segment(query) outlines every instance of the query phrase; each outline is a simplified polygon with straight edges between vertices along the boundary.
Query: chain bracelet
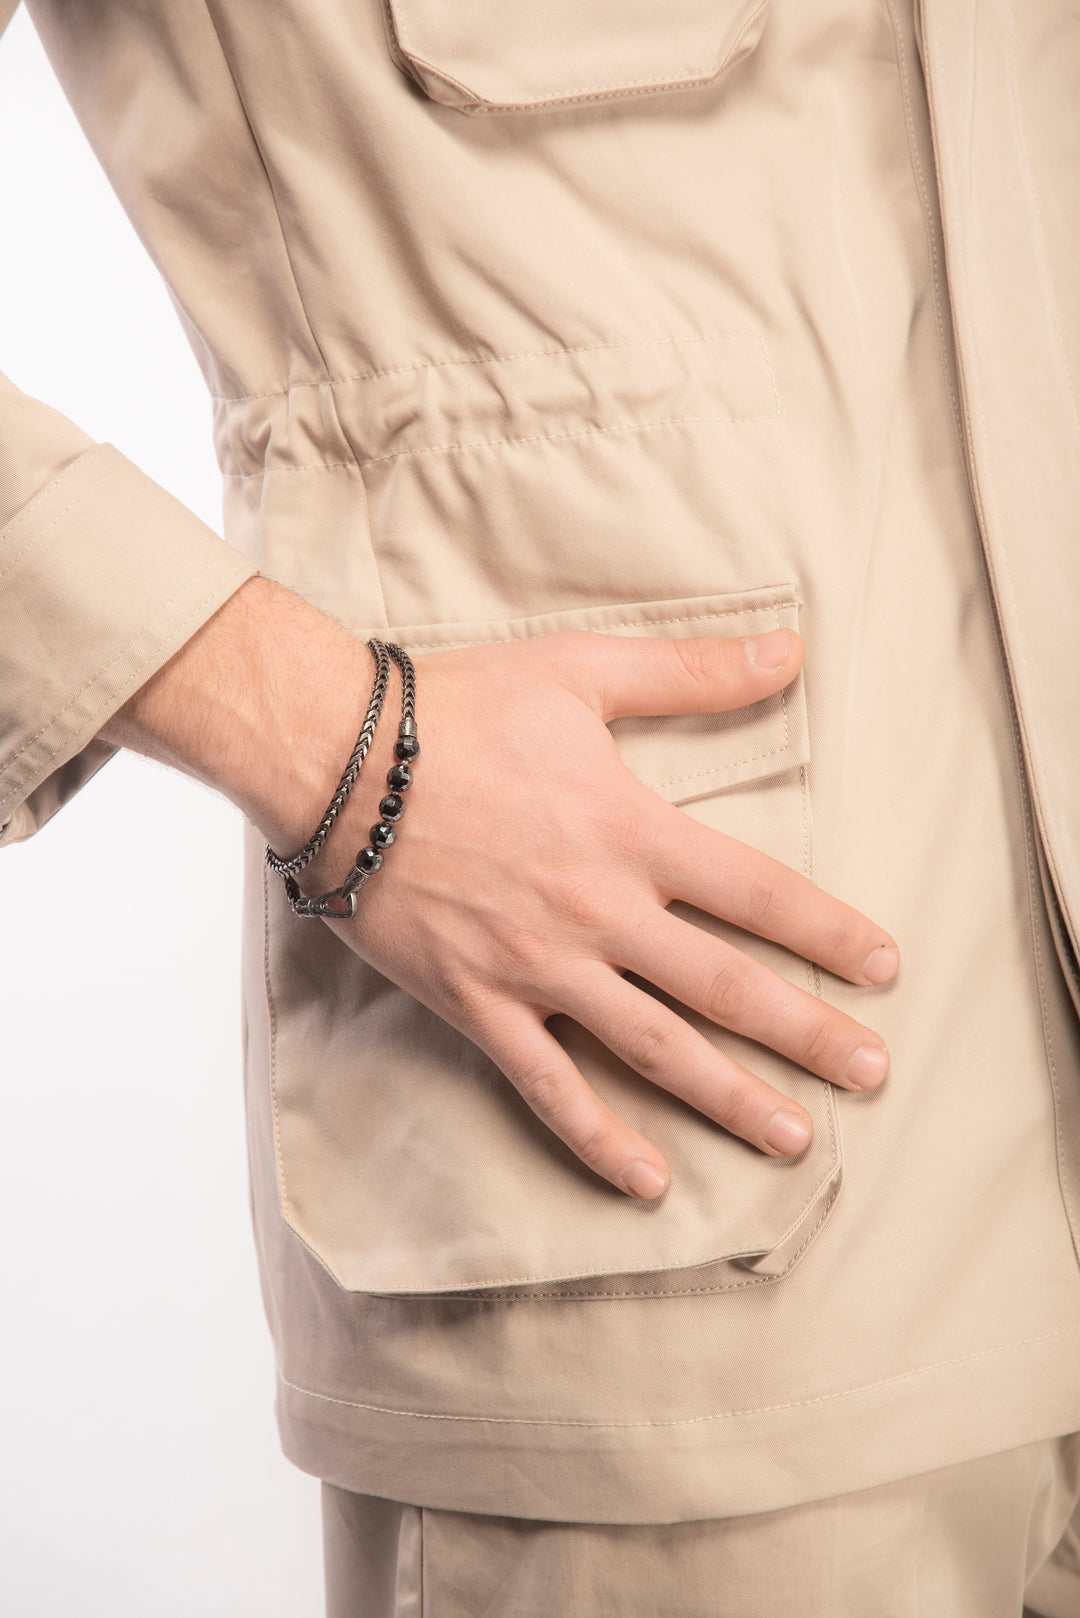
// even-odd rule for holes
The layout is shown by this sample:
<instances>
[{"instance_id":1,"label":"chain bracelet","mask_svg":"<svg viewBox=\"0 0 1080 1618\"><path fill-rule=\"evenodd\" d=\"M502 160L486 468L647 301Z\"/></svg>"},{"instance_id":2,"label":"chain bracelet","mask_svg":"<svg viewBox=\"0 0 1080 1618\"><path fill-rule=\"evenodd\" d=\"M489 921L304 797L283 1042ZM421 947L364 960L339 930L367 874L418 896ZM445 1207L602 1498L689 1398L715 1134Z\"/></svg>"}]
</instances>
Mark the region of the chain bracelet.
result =
<instances>
[{"instance_id":1,"label":"chain bracelet","mask_svg":"<svg viewBox=\"0 0 1080 1618\"><path fill-rule=\"evenodd\" d=\"M375 675L367 712L356 743L334 795L322 819L309 840L297 854L287 859L280 857L267 844L266 865L282 877L294 875L308 865L321 848L359 774L362 765L372 742L388 688L390 664L389 648L380 640L372 636L367 643L375 662Z\"/></svg>"},{"instance_id":2,"label":"chain bracelet","mask_svg":"<svg viewBox=\"0 0 1080 1618\"><path fill-rule=\"evenodd\" d=\"M420 752L415 715L415 668L409 655L399 646L372 638L368 643L376 659L377 671L367 718L336 794L322 821L306 847L290 861L282 861L267 847L267 864L282 875L291 908L297 916L330 919L348 919L355 915L359 890L382 865L384 851L395 841L395 826L406 810L403 794L413 782L411 763ZM370 829L371 844L358 852L352 868L339 888L305 899L294 874L308 864L326 838L354 782L368 750L385 698L390 658L400 669L402 684L402 714L394 750L398 762L388 770L386 780L390 790L379 803L380 820Z\"/></svg>"}]
</instances>

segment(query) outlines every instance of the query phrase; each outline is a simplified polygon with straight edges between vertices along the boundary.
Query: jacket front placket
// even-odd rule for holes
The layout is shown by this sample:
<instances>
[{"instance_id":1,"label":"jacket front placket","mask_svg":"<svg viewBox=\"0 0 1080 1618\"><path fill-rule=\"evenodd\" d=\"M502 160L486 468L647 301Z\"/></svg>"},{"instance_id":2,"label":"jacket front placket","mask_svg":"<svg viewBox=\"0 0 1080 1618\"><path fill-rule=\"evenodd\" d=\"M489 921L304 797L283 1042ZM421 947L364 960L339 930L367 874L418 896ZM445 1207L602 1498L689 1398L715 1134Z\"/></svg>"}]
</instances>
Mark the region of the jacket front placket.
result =
<instances>
[{"instance_id":1,"label":"jacket front placket","mask_svg":"<svg viewBox=\"0 0 1080 1618\"><path fill-rule=\"evenodd\" d=\"M1073 974L1080 927L1080 679L1071 656L1080 601L1080 425L1075 389L1080 370L1080 312L1064 302L1076 299L1075 257L1080 241L1077 174L1066 158L1080 111L1066 88L1080 69L1080 30L1068 26L1054 0L995 0L923 0L919 22L943 228L969 478L1008 665L1036 823L1064 927L1071 936Z\"/></svg>"}]
</instances>

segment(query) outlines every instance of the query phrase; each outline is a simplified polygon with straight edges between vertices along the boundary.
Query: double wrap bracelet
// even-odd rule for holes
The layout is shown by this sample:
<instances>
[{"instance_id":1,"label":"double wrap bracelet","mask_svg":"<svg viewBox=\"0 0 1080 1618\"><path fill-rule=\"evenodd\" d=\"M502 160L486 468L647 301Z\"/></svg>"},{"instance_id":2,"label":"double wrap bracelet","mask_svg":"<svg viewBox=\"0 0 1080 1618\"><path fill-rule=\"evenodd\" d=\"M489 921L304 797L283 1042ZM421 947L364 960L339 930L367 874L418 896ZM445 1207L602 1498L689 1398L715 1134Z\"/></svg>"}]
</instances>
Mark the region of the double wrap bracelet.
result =
<instances>
[{"instance_id":1,"label":"double wrap bracelet","mask_svg":"<svg viewBox=\"0 0 1080 1618\"><path fill-rule=\"evenodd\" d=\"M292 910L297 916L347 920L355 915L358 892L383 863L384 852L395 841L395 828L405 812L404 794L413 782L411 764L420 752L415 716L415 668L409 656L400 646L372 637L367 643L375 662L375 675L364 723L332 800L312 836L298 853L285 860L267 844L266 865L282 877ZM402 683L402 709L394 751L397 763L388 770L386 780L390 790L379 803L379 821L369 829L370 844L358 852L351 870L338 888L309 898L302 895L295 876L317 856L355 783L372 742L388 689L391 659L399 667Z\"/></svg>"}]
</instances>

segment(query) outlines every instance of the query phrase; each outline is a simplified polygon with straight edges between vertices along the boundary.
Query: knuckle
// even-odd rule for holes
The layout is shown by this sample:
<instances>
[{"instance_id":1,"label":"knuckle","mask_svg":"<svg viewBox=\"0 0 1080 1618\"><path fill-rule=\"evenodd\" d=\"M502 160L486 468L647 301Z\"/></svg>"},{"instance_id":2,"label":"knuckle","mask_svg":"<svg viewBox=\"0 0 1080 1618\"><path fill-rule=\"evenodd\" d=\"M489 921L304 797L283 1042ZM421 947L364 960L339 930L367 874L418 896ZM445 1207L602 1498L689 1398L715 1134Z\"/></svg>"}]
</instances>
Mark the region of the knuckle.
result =
<instances>
[{"instance_id":1,"label":"knuckle","mask_svg":"<svg viewBox=\"0 0 1080 1618\"><path fill-rule=\"evenodd\" d=\"M492 958L487 969L501 982L519 988L524 985L537 986L547 977L554 953L552 940L532 927L504 918L497 942L497 958Z\"/></svg>"},{"instance_id":2,"label":"knuckle","mask_svg":"<svg viewBox=\"0 0 1080 1618\"><path fill-rule=\"evenodd\" d=\"M560 1074L541 1064L517 1074L515 1082L524 1099L550 1129L566 1142L578 1157L589 1167L604 1174L612 1156L613 1132L611 1126L601 1122L590 1128L582 1127L580 1119L575 1121L581 1098L576 1092L578 1088L570 1077Z\"/></svg>"},{"instance_id":3,"label":"knuckle","mask_svg":"<svg viewBox=\"0 0 1080 1618\"><path fill-rule=\"evenodd\" d=\"M853 918L843 913L831 918L825 941L830 957L837 960L845 960L857 954L859 966L865 957L866 950L859 951L858 927Z\"/></svg>"},{"instance_id":4,"label":"knuckle","mask_svg":"<svg viewBox=\"0 0 1080 1618\"><path fill-rule=\"evenodd\" d=\"M826 1022L820 1018L812 1022L805 1032L801 1043L799 1059L804 1066L812 1071L820 1071L830 1064L835 1052L835 1039L832 1031Z\"/></svg>"},{"instance_id":5,"label":"knuckle","mask_svg":"<svg viewBox=\"0 0 1080 1618\"><path fill-rule=\"evenodd\" d=\"M500 1003L500 999L493 987L478 981L473 974L444 970L437 986L443 1009L440 1014L458 1028L486 1029Z\"/></svg>"},{"instance_id":6,"label":"knuckle","mask_svg":"<svg viewBox=\"0 0 1080 1618\"><path fill-rule=\"evenodd\" d=\"M735 1027L746 1022L751 1012L755 997L749 971L736 955L722 957L711 965L705 988L705 1001L712 1019L726 1026Z\"/></svg>"},{"instance_id":7,"label":"knuckle","mask_svg":"<svg viewBox=\"0 0 1080 1618\"><path fill-rule=\"evenodd\" d=\"M695 685L712 689L724 671L725 661L725 642L707 638L692 638L685 640L672 641L670 645L682 672Z\"/></svg>"},{"instance_id":8,"label":"knuckle","mask_svg":"<svg viewBox=\"0 0 1080 1618\"><path fill-rule=\"evenodd\" d=\"M551 655L557 661L564 661L588 655L590 644L588 632L575 629L561 629L521 644L528 644L530 653L542 656Z\"/></svg>"},{"instance_id":9,"label":"knuckle","mask_svg":"<svg viewBox=\"0 0 1080 1618\"><path fill-rule=\"evenodd\" d=\"M607 919L609 904L607 896L590 873L568 875L555 885L552 896L554 905L561 917L574 928L592 935L600 931Z\"/></svg>"},{"instance_id":10,"label":"knuckle","mask_svg":"<svg viewBox=\"0 0 1080 1618\"><path fill-rule=\"evenodd\" d=\"M528 641L530 653L544 657L551 672L566 679L580 695L597 707L602 706L603 679L602 664L596 654L596 636L586 630L559 630Z\"/></svg>"},{"instance_id":11,"label":"knuckle","mask_svg":"<svg viewBox=\"0 0 1080 1618\"><path fill-rule=\"evenodd\" d=\"M782 878L770 870L758 870L751 878L746 896L746 909L749 922L764 933L772 933L781 928L790 915L792 908L791 896Z\"/></svg>"},{"instance_id":12,"label":"knuckle","mask_svg":"<svg viewBox=\"0 0 1080 1618\"><path fill-rule=\"evenodd\" d=\"M636 792L609 798L604 810L603 833L609 849L621 858L635 861L648 860L657 852L660 836L655 816L650 813L651 805L640 798Z\"/></svg>"},{"instance_id":13,"label":"knuckle","mask_svg":"<svg viewBox=\"0 0 1080 1618\"><path fill-rule=\"evenodd\" d=\"M546 1120L554 1120L566 1108L568 1100L566 1079L546 1064L538 1063L520 1069L514 1073L514 1082L523 1097L534 1111Z\"/></svg>"},{"instance_id":14,"label":"knuckle","mask_svg":"<svg viewBox=\"0 0 1080 1618\"><path fill-rule=\"evenodd\" d=\"M714 1112L715 1119L732 1133L746 1140L758 1140L766 1126L767 1115L763 1121L761 1105L754 1098L755 1085L735 1081L726 1087Z\"/></svg>"},{"instance_id":15,"label":"knuckle","mask_svg":"<svg viewBox=\"0 0 1080 1618\"><path fill-rule=\"evenodd\" d=\"M585 1165L599 1172L606 1172L612 1155L613 1133L610 1128L600 1125L571 1143L574 1151Z\"/></svg>"},{"instance_id":16,"label":"knuckle","mask_svg":"<svg viewBox=\"0 0 1080 1618\"><path fill-rule=\"evenodd\" d=\"M653 1017L637 1024L628 1030L623 1043L624 1059L637 1071L646 1076L666 1071L676 1056L682 1042L680 1032L676 1024L661 1017Z\"/></svg>"}]
</instances>

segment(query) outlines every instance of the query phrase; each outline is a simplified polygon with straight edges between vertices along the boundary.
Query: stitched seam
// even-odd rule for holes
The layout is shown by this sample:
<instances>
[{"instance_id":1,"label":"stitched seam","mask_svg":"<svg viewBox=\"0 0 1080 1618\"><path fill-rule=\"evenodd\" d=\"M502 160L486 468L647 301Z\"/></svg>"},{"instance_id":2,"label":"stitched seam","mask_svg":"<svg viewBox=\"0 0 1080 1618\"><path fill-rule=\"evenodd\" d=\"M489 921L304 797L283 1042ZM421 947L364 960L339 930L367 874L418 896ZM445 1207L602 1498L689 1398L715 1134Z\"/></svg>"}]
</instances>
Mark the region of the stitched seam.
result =
<instances>
[{"instance_id":1,"label":"stitched seam","mask_svg":"<svg viewBox=\"0 0 1080 1618\"><path fill-rule=\"evenodd\" d=\"M403 37L399 28L404 53L412 63L469 96L478 111L494 112L543 107L601 99L607 99L623 94L631 96L708 82L717 76L723 64L717 67L707 65L697 69L689 68L672 78L617 82L592 86L584 86L579 90L550 95L542 95L519 100L491 101L463 81L428 59L405 49Z\"/></svg>"},{"instance_id":2,"label":"stitched seam","mask_svg":"<svg viewBox=\"0 0 1080 1618\"><path fill-rule=\"evenodd\" d=\"M0 531L0 537L6 539L31 516L39 505L88 458L94 454L94 450L88 450L78 457L40 488L34 494Z\"/></svg>"},{"instance_id":3,"label":"stitched seam","mask_svg":"<svg viewBox=\"0 0 1080 1618\"><path fill-rule=\"evenodd\" d=\"M109 452L115 455L119 454L111 445L98 444L87 449L66 466L53 478L35 493L0 533L5 538L9 537L58 486L74 474L89 459L109 459Z\"/></svg>"},{"instance_id":4,"label":"stitched seam","mask_svg":"<svg viewBox=\"0 0 1080 1618\"><path fill-rule=\"evenodd\" d=\"M768 351L759 334L748 330L736 329L729 332L699 334L678 338L641 339L560 347L503 354L447 357L442 359L416 362L338 377L291 384L285 388L244 395L228 396L211 394L212 401L219 404L246 403L268 398L284 398L297 391L327 387L332 388L355 382L377 380L403 374L450 367L496 364L525 359L554 357L644 347L670 347L695 343L726 342L734 338L748 338L758 343L768 359Z\"/></svg>"},{"instance_id":5,"label":"stitched seam","mask_svg":"<svg viewBox=\"0 0 1080 1618\"><path fill-rule=\"evenodd\" d=\"M664 1288L583 1294L573 1288L559 1294L546 1289L536 1293L524 1292L518 1285L541 1285L535 1276L508 1277L485 1281L470 1279L456 1282L452 1292L445 1288L411 1292L391 1292L375 1294L400 1299L453 1297L455 1302L486 1302L498 1298L513 1301L529 1298L585 1298L592 1299L676 1296L737 1290L745 1286L777 1280L788 1274L820 1229L835 1200L835 1195L827 1199L824 1213L809 1235L782 1270L773 1274L762 1274L736 1283L676 1289ZM828 1173L819 1180L785 1231L766 1252L782 1247L794 1234L810 1209L827 1194L830 1187L837 1184L838 1155L834 1150L833 1163ZM732 1253L723 1258L706 1261L709 1265L735 1262L764 1255L758 1248L741 1253ZM616 1263L599 1260L593 1274L613 1273ZM296 1230L297 1235L328 1270L328 1261ZM676 1268L699 1269L701 1264L675 1266ZM504 1295L494 1289L514 1288Z\"/></svg>"},{"instance_id":6,"label":"stitched seam","mask_svg":"<svg viewBox=\"0 0 1080 1618\"><path fill-rule=\"evenodd\" d=\"M756 606L721 609L710 612L685 614L645 620L640 617L605 626L603 630L585 632L606 633L645 626L649 628L688 623L705 623L728 617L755 614L790 606L800 607L803 603L800 597L791 595ZM512 644L520 638L515 636L503 636L491 640L483 639L462 640L451 642L418 642L410 640L405 643L411 651L459 649L482 645Z\"/></svg>"},{"instance_id":7,"label":"stitched seam","mask_svg":"<svg viewBox=\"0 0 1080 1618\"><path fill-rule=\"evenodd\" d=\"M775 419L776 412L768 412L755 415L713 415L701 417L687 417L619 423L552 434L539 434L501 438L493 440L477 440L439 445L428 445L367 458L357 463L362 466L421 455L458 452L480 448L509 446L541 442L553 442L599 434L639 431L645 429L687 424L744 423Z\"/></svg>"},{"instance_id":8,"label":"stitched seam","mask_svg":"<svg viewBox=\"0 0 1080 1618\"><path fill-rule=\"evenodd\" d=\"M76 507L82 503L94 490L117 475L122 468L113 465L76 493L68 504L51 518L0 570L0 579L4 578L32 550ZM15 529L29 514L29 507L14 519L1 537L7 539ZM55 487L58 479L48 487ZM34 500L31 505L38 503Z\"/></svg>"},{"instance_id":9,"label":"stitched seam","mask_svg":"<svg viewBox=\"0 0 1080 1618\"><path fill-rule=\"evenodd\" d=\"M615 99L635 99L658 94L670 93L681 88L697 86L710 82L719 75L711 74L708 78L671 83L651 84L603 93L586 93L555 98L545 101L499 104L477 103L464 109L471 115L497 115L516 111L527 113L561 107L581 105Z\"/></svg>"},{"instance_id":10,"label":"stitched seam","mask_svg":"<svg viewBox=\"0 0 1080 1618\"><path fill-rule=\"evenodd\" d=\"M268 476L272 474L320 472L345 468L360 468L367 463L354 459L327 461L296 466L284 466L264 467L257 471L249 473L238 473L226 472L222 473L223 480L249 481Z\"/></svg>"},{"instance_id":11,"label":"stitched seam","mask_svg":"<svg viewBox=\"0 0 1080 1618\"><path fill-rule=\"evenodd\" d=\"M709 768L687 775L653 784L653 790L659 791L712 777L719 773L740 768L784 753L788 747L788 731L786 707L782 693L780 693L781 707L783 715L784 741L773 748L735 761L726 761L716 764Z\"/></svg>"},{"instance_id":12,"label":"stitched seam","mask_svg":"<svg viewBox=\"0 0 1080 1618\"><path fill-rule=\"evenodd\" d=\"M691 782L714 776L718 771L741 768L748 764L761 761L787 751L789 743L789 726L785 690L781 689L779 695L783 732L783 742L772 749L749 756L735 762L716 765L711 768L655 784L653 790L661 790L684 785ZM772 603L772 609L777 629L782 627L778 603Z\"/></svg>"},{"instance_id":13,"label":"stitched seam","mask_svg":"<svg viewBox=\"0 0 1080 1618\"><path fill-rule=\"evenodd\" d=\"M781 1279L789 1273L823 1225L838 1192L838 1158L834 1153L833 1166L824 1178L818 1180L803 1206L770 1251L783 1246L797 1230L807 1211L826 1195L831 1186L836 1186L833 1196L827 1198L822 1217L782 1270L772 1274L761 1274L736 1283L703 1286L698 1288L660 1288L611 1293L582 1294L574 1288L561 1293L544 1290L534 1293L521 1290L526 1285L543 1286L536 1276L506 1277L489 1280L467 1279L456 1282L452 1288L407 1292L380 1292L373 1295L408 1301L418 1298L452 1298L456 1303L471 1302L482 1303L499 1299L514 1301L529 1298L586 1298L594 1301L615 1298L680 1296L724 1292ZM304 1234L291 1216L288 1221L295 1235L341 1288L346 1284L330 1261ZM763 1256L759 1249L706 1261L709 1266ZM617 1273L618 1262L598 1260L593 1274ZM700 1269L701 1264L675 1266L682 1269ZM514 1288L504 1295L497 1289ZM276 1025L272 1023L272 1041L276 1033Z\"/></svg>"},{"instance_id":14,"label":"stitched seam","mask_svg":"<svg viewBox=\"0 0 1080 1618\"><path fill-rule=\"evenodd\" d=\"M676 78L659 81L655 80L628 81L583 87L580 91L570 92L557 96L535 98L531 101L493 103L484 101L477 92L436 65L419 56L409 46L402 16L402 8L389 1L388 12L392 29L402 54L418 66L426 69L479 101L484 110L496 110L592 99L625 93L641 93L650 89L660 89L710 81L722 72L747 31L759 15L767 0L763 0L744 22L716 64L694 69L686 69Z\"/></svg>"},{"instance_id":15,"label":"stitched seam","mask_svg":"<svg viewBox=\"0 0 1080 1618\"><path fill-rule=\"evenodd\" d=\"M505 103L482 103L469 110L488 114L519 109L524 110L612 99L621 96L632 98L702 85L716 81L727 67L743 36L755 21L768 0L764 0L745 21L716 67L693 78L686 76L678 79L659 82L645 81L627 86L617 85L594 87L590 90L529 102Z\"/></svg>"},{"instance_id":16,"label":"stitched seam","mask_svg":"<svg viewBox=\"0 0 1080 1618\"><path fill-rule=\"evenodd\" d=\"M944 287L935 220L917 138L907 65L900 28L893 0L886 0L891 23L905 120L905 131L910 161L919 199L928 251L932 298L940 359L947 393L952 409L953 427L962 458L965 454L960 403L954 386L950 361L951 346L945 320L946 291Z\"/></svg>"},{"instance_id":17,"label":"stitched seam","mask_svg":"<svg viewBox=\"0 0 1080 1618\"><path fill-rule=\"evenodd\" d=\"M773 395L774 409L771 415L776 418L780 418L781 412L780 397L770 351L768 346L761 337L757 335L757 341L761 350L769 377L771 390ZM750 420L762 418L743 418Z\"/></svg>"},{"instance_id":18,"label":"stitched seam","mask_svg":"<svg viewBox=\"0 0 1080 1618\"><path fill-rule=\"evenodd\" d=\"M830 1165L827 1172L818 1180L783 1234L773 1246L779 1247L792 1238L809 1211L827 1192L831 1184L836 1187L833 1197L827 1199L823 1215L806 1241L780 1275L786 1274L820 1228L831 1209L839 1188L838 1175L841 1167L835 1115L833 1108L833 1087L824 1081L819 1081L824 1096L826 1121L829 1129L830 1151ZM809 827L809 806L805 766L799 770L803 833L804 873L813 881ZM820 974L814 963L807 962L810 978L810 988L817 998L822 999ZM778 628L780 624L778 609L774 609Z\"/></svg>"},{"instance_id":19,"label":"stitched seam","mask_svg":"<svg viewBox=\"0 0 1080 1618\"><path fill-rule=\"evenodd\" d=\"M492 1282L469 1293L452 1293L454 1303L562 1299L583 1301L627 1300L632 1298L709 1295L743 1289L748 1286L769 1283L782 1279L791 1271L810 1245L826 1221L839 1191L835 1166L826 1178L819 1182L783 1235L775 1242L773 1250L783 1246L798 1229L807 1211L825 1197L823 1213L783 1269L774 1273L758 1274L737 1282L704 1285L697 1287L656 1287L626 1290L619 1292L583 1292L573 1286L557 1292L549 1288L531 1293L515 1286L513 1279ZM385 1295L405 1300L417 1297L446 1298L446 1290L422 1293L397 1293ZM709 1264L738 1262L740 1257L755 1257L755 1252L711 1261ZM515 1287L512 1291L501 1292L493 1289ZM681 1265L680 1269L702 1267ZM833 1196L826 1195L834 1187Z\"/></svg>"},{"instance_id":20,"label":"stitched seam","mask_svg":"<svg viewBox=\"0 0 1080 1618\"><path fill-rule=\"evenodd\" d=\"M420 1515L419 1526L420 1532L419 1567L419 1611L418 1618L424 1618L424 1614L427 1603L426 1598L428 1583L427 1579L425 1530L426 1524L426 1508L421 1506L416 1508Z\"/></svg>"},{"instance_id":21,"label":"stitched seam","mask_svg":"<svg viewBox=\"0 0 1080 1618\"><path fill-rule=\"evenodd\" d=\"M840 1125L839 1100L833 1085L821 1080L824 1088L825 1113L828 1126L835 1187L833 1196L826 1206L822 1222L830 1211L843 1186L844 1161L842 1132ZM803 821L803 871L808 881L815 882L815 870L813 850L813 819L808 766L804 763L799 770ZM807 958L806 964L808 989L820 1001L825 1002L823 973L820 964Z\"/></svg>"},{"instance_id":22,"label":"stitched seam","mask_svg":"<svg viewBox=\"0 0 1080 1618\"><path fill-rule=\"evenodd\" d=\"M347 466L366 467L406 458L490 448L562 441L596 435L623 432L632 432L676 425L748 423L777 419L777 412L772 411L756 415L716 415L700 417L692 416L622 423L561 432L423 446L366 458L317 463L300 466L279 466L265 467L251 473L224 473L223 477L239 480L250 480L278 473L319 471Z\"/></svg>"},{"instance_id":23,"label":"stitched seam","mask_svg":"<svg viewBox=\"0 0 1080 1618\"><path fill-rule=\"evenodd\" d=\"M377 1405L329 1395L294 1383L279 1371L282 1385L294 1392L325 1403L389 1416L454 1423L621 1430L673 1428L689 1427L724 1420L774 1414L826 1405L899 1384L935 1372L1075 1334L1080 1331L1080 1326L1075 1325L952 1357L850 1388L797 1400L740 1409L733 1409L695 1417L627 1422L606 1422L593 1420L479 1415L418 1411Z\"/></svg>"},{"instance_id":24,"label":"stitched seam","mask_svg":"<svg viewBox=\"0 0 1080 1618\"><path fill-rule=\"evenodd\" d=\"M89 679L49 721L14 753L0 763L0 774L7 773L20 757L55 726L61 722L82 697L120 662L131 648L174 603L187 594L190 587L190 581L166 601L150 621L139 628L119 651ZM219 597L223 581L219 581L182 619L171 627L174 634L198 616L209 602ZM99 703L74 735L76 740L94 727L96 721L109 707L109 701ZM129 672L134 677L154 663L160 651L160 644ZM19 788L13 788L0 798L0 810L21 792ZM64 748L62 744L53 749L44 762L44 771ZM202 570L195 582L205 577L216 566L212 563ZM247 573L239 569L234 576L239 579Z\"/></svg>"},{"instance_id":25,"label":"stitched seam","mask_svg":"<svg viewBox=\"0 0 1080 1618\"><path fill-rule=\"evenodd\" d=\"M821 1216L782 1270L772 1274L757 1274L736 1282L690 1287L628 1289L618 1292L585 1292L571 1288L560 1291L544 1290L534 1292L521 1290L498 1292L487 1289L468 1295L451 1294L455 1305L474 1302L480 1304L492 1302L541 1301L625 1301L641 1298L682 1297L721 1294L756 1285L770 1284L785 1278L810 1246L827 1220L836 1194L826 1201ZM447 1293L395 1294L388 1295L405 1300L419 1296L429 1298L447 1298Z\"/></svg>"},{"instance_id":26,"label":"stitched seam","mask_svg":"<svg viewBox=\"0 0 1080 1618\"><path fill-rule=\"evenodd\" d=\"M264 863L262 872L264 925L264 949L263 954L264 986L269 1022L270 1086L275 1152L281 1210L283 1218L292 1223L284 1161L281 1133L280 1114L277 1090L277 1021L276 1006L271 985L270 956L269 897L267 870Z\"/></svg>"}]
</instances>

